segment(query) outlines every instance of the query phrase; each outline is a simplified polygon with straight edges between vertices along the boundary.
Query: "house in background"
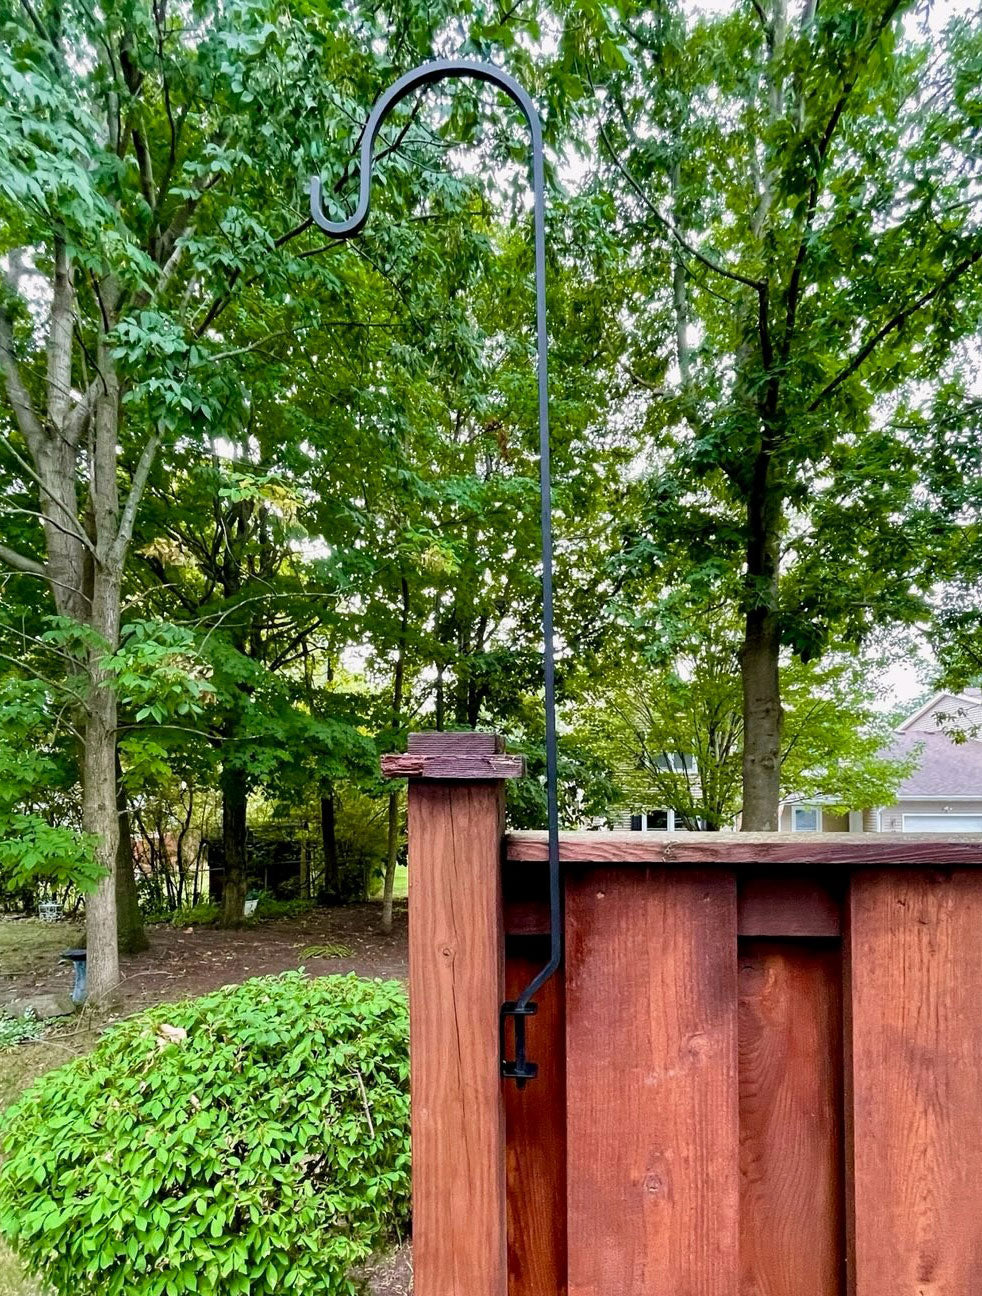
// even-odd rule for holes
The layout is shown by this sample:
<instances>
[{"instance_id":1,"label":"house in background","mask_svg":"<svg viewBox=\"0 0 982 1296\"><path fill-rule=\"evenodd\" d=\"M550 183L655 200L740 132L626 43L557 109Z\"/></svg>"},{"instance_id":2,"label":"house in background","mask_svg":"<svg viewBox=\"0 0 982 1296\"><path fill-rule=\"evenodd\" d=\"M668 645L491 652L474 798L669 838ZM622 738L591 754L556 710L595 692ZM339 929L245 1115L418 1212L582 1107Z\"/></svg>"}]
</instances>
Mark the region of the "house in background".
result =
<instances>
[{"instance_id":1,"label":"house in background","mask_svg":"<svg viewBox=\"0 0 982 1296\"><path fill-rule=\"evenodd\" d=\"M899 725L889 749L892 756L917 755L918 767L899 785L896 801L889 805L855 809L846 814L834 812L819 799L789 799L780 806L779 830L785 832L839 832L982 833L982 689L972 688L960 693L940 691ZM643 831L685 831L671 809L637 810L616 815L615 827ZM959 736L957 741L947 735L951 732Z\"/></svg>"},{"instance_id":2,"label":"house in background","mask_svg":"<svg viewBox=\"0 0 982 1296\"><path fill-rule=\"evenodd\" d=\"M962 693L938 692L897 727L889 754L903 757L916 754L918 766L899 786L896 801L889 805L853 810L847 817L830 813L817 801L789 802L781 806L781 831L823 831L941 833L982 832L982 689L967 689ZM948 736L949 731L958 734L958 741Z\"/></svg>"}]
</instances>

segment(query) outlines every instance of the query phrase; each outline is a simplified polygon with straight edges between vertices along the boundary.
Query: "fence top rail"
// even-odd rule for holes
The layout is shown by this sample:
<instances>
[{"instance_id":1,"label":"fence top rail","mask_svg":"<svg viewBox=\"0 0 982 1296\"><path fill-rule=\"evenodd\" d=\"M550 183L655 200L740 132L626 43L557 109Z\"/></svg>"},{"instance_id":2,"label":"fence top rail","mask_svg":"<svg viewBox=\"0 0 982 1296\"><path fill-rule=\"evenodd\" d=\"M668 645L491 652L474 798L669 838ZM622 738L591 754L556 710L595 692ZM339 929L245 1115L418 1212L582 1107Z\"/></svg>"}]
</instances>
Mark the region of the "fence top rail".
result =
<instances>
[{"instance_id":1,"label":"fence top rail","mask_svg":"<svg viewBox=\"0 0 982 1296\"><path fill-rule=\"evenodd\" d=\"M582 831L560 833L560 860L567 863L704 866L797 865L851 867L982 867L982 834L836 833L687 833ZM504 841L508 861L547 861L547 834L538 830L508 833Z\"/></svg>"}]
</instances>

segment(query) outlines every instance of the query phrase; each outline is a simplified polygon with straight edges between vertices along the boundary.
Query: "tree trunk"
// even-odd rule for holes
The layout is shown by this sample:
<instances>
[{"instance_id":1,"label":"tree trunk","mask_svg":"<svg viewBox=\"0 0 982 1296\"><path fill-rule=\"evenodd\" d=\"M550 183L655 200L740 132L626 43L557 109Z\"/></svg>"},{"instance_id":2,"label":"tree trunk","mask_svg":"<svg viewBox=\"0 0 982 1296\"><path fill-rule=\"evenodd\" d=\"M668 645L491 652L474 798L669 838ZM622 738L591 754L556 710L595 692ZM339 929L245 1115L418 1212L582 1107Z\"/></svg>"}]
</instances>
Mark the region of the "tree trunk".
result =
<instances>
[{"instance_id":1,"label":"tree trunk","mask_svg":"<svg viewBox=\"0 0 982 1296\"><path fill-rule=\"evenodd\" d=\"M117 945L120 954L134 954L146 950L149 946L142 919L136 882L130 819L126 796L122 781L122 772L117 751L115 762L117 811L119 830L119 841L116 862Z\"/></svg>"},{"instance_id":2,"label":"tree trunk","mask_svg":"<svg viewBox=\"0 0 982 1296\"><path fill-rule=\"evenodd\" d=\"M220 925L226 928L242 924L247 886L247 806L248 798L245 778L241 770L231 767L222 772L222 801L224 868L223 899Z\"/></svg>"},{"instance_id":3,"label":"tree trunk","mask_svg":"<svg viewBox=\"0 0 982 1296\"><path fill-rule=\"evenodd\" d=\"M387 856L383 892L382 930L387 933L391 932L393 924L393 899L395 871L397 865L400 836L399 831L399 815L400 797L398 792L391 792L388 799Z\"/></svg>"},{"instance_id":4,"label":"tree trunk","mask_svg":"<svg viewBox=\"0 0 982 1296\"><path fill-rule=\"evenodd\" d=\"M394 792L389 795L388 811L387 856L383 887L382 930L386 933L391 932L393 923L393 894L399 844L399 792ZM410 606L410 593L407 579L403 577L401 581L402 602L398 648L393 680L392 709L392 729L397 731L401 723L404 689L406 645Z\"/></svg>"},{"instance_id":5,"label":"tree trunk","mask_svg":"<svg viewBox=\"0 0 982 1296\"><path fill-rule=\"evenodd\" d=\"M89 650L83 771L82 829L93 839L96 858L105 873L86 901L87 965L89 998L96 1003L106 1003L119 985L116 897L116 864L119 841L119 823L116 793L116 745L117 705L111 682L100 665L107 648L97 643ZM97 572L93 597L92 627L112 652L118 643L120 590L117 574L101 569Z\"/></svg>"},{"instance_id":6,"label":"tree trunk","mask_svg":"<svg viewBox=\"0 0 982 1296\"><path fill-rule=\"evenodd\" d=\"M444 668L442 663L437 665L435 699L435 728L439 731L443 731L445 727L445 703L444 680Z\"/></svg>"},{"instance_id":7,"label":"tree trunk","mask_svg":"<svg viewBox=\"0 0 982 1296\"><path fill-rule=\"evenodd\" d=\"M309 829L309 824L305 822L302 827L303 834L300 844L299 879L299 893L301 898L310 899L311 895L311 883Z\"/></svg>"},{"instance_id":8,"label":"tree trunk","mask_svg":"<svg viewBox=\"0 0 982 1296\"><path fill-rule=\"evenodd\" d=\"M779 673L780 633L778 619L778 595L780 524L781 517L779 492L772 482L772 458L764 452L758 458L748 504L748 541L746 588L745 635L741 658L744 722L742 831L778 831L780 791L782 714Z\"/></svg>"},{"instance_id":9,"label":"tree trunk","mask_svg":"<svg viewBox=\"0 0 982 1296\"><path fill-rule=\"evenodd\" d=\"M341 902L341 891L336 831L335 798L333 788L329 793L321 796L320 807L321 831L324 863L324 881L326 896L329 903L336 904Z\"/></svg>"}]
</instances>

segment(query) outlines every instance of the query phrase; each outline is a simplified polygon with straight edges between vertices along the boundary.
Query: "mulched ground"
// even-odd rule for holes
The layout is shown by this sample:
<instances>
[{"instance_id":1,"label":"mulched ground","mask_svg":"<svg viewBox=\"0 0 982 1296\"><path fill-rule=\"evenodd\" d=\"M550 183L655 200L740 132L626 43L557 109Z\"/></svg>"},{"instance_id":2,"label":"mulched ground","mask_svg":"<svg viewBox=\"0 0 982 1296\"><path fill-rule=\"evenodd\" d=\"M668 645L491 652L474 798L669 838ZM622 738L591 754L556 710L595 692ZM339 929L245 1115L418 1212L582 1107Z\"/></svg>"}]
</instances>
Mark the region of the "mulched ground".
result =
<instances>
[{"instance_id":1,"label":"mulched ground","mask_svg":"<svg viewBox=\"0 0 982 1296\"><path fill-rule=\"evenodd\" d=\"M149 927L150 950L124 959L121 965L123 979L119 994L119 1015L126 1015L152 1004L196 996L228 984L304 966L313 976L352 972L362 976L403 979L407 977L407 922L405 905L396 905L393 933L382 935L379 925L380 905L371 903L332 909L320 909L296 919L281 919L234 931L200 928L177 929L164 925ZM0 973L0 990L4 998L52 991L69 992L72 978L70 966L59 964L52 954L28 971L20 970L11 976ZM348 946L352 956L334 959L305 953L311 946Z\"/></svg>"},{"instance_id":2,"label":"mulched ground","mask_svg":"<svg viewBox=\"0 0 982 1296\"><path fill-rule=\"evenodd\" d=\"M411 1248L408 1243L382 1260L376 1261L366 1269L364 1276L367 1282L369 1296L412 1296L413 1286L411 1254Z\"/></svg>"}]
</instances>

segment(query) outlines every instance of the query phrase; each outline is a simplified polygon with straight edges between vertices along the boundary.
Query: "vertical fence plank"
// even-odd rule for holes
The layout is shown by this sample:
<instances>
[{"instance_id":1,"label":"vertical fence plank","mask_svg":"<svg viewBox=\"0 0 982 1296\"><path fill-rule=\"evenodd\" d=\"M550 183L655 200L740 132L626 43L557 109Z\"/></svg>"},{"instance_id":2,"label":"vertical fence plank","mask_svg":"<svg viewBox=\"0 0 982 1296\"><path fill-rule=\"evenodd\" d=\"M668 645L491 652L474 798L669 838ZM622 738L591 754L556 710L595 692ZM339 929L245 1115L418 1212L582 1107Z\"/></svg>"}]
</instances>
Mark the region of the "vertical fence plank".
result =
<instances>
[{"instance_id":1,"label":"vertical fence plank","mask_svg":"<svg viewBox=\"0 0 982 1296\"><path fill-rule=\"evenodd\" d=\"M844 1283L844 1241L842 1196L841 953L839 942L761 939L746 939L740 945L741 1296L841 1296Z\"/></svg>"},{"instance_id":2,"label":"vertical fence plank","mask_svg":"<svg viewBox=\"0 0 982 1296\"><path fill-rule=\"evenodd\" d=\"M557 974L536 994L537 1014L528 1024L530 1056L540 1065L538 1077L521 1091L513 1082L505 1085L508 1246L508 1296L567 1296L566 1200L565 1015L563 978ZM514 1000L548 959L549 943L539 938L513 938L506 946L506 989L508 998Z\"/></svg>"},{"instance_id":3,"label":"vertical fence plank","mask_svg":"<svg viewBox=\"0 0 982 1296\"><path fill-rule=\"evenodd\" d=\"M855 1296L969 1296L982 1291L982 1120L980 1116L980 1077L982 1073L982 873L959 871L953 873L868 871L853 875L848 916L850 975L847 1019L851 1028L852 1073L848 1096L854 1178L851 1196Z\"/></svg>"},{"instance_id":4,"label":"vertical fence plank","mask_svg":"<svg viewBox=\"0 0 982 1296\"><path fill-rule=\"evenodd\" d=\"M567 889L567 1093L569 1296L736 1296L739 1283L736 885L731 872L590 868L570 878Z\"/></svg>"},{"instance_id":5,"label":"vertical fence plank","mask_svg":"<svg viewBox=\"0 0 982 1296\"><path fill-rule=\"evenodd\" d=\"M498 1037L499 1009L504 996L500 865L504 786L499 782L419 781L411 783L409 799L410 905L410 1007L411 1029L414 1244L415 1296L504 1296L507 1290L504 1119Z\"/></svg>"}]
</instances>

